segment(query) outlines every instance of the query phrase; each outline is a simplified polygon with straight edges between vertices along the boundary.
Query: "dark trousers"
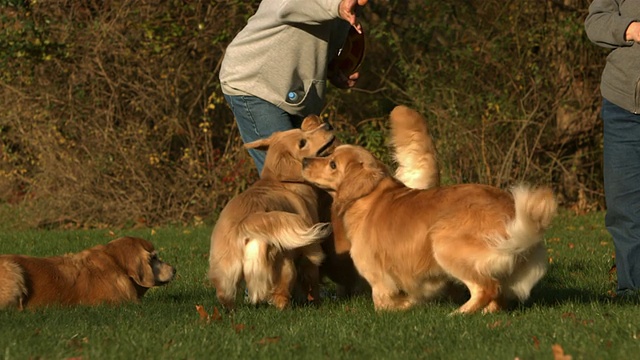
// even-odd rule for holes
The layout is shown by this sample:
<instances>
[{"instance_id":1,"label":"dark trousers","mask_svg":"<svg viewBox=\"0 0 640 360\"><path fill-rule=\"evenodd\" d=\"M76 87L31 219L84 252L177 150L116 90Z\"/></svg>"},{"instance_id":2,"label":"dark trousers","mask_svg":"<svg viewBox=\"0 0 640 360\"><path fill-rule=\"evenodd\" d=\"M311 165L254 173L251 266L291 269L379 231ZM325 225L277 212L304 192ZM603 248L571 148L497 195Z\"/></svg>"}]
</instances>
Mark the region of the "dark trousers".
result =
<instances>
[{"instance_id":1,"label":"dark trousers","mask_svg":"<svg viewBox=\"0 0 640 360\"><path fill-rule=\"evenodd\" d=\"M602 107L602 116L604 123L604 180L607 211L605 221L608 230L613 238L616 255L616 263L618 283L617 291L620 295L630 291L640 290L640 115L634 114L604 99Z\"/></svg>"}]
</instances>

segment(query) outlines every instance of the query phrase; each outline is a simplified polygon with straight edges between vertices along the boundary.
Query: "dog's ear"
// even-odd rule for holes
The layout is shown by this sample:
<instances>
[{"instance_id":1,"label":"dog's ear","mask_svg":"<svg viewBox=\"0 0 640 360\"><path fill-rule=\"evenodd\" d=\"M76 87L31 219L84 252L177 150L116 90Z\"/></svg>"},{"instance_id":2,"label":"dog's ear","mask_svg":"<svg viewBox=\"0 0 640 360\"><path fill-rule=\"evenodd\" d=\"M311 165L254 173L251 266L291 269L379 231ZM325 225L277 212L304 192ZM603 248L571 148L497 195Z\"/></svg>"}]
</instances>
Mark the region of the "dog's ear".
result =
<instances>
[{"instance_id":1,"label":"dog's ear","mask_svg":"<svg viewBox=\"0 0 640 360\"><path fill-rule=\"evenodd\" d=\"M304 131L309 131L317 128L323 125L324 123L319 116L315 115L310 115L306 117L305 117L301 125L301 129Z\"/></svg>"},{"instance_id":2,"label":"dog's ear","mask_svg":"<svg viewBox=\"0 0 640 360\"><path fill-rule=\"evenodd\" d=\"M367 195L373 191L383 178L387 176L386 168L382 162L377 160L373 162L363 161L353 162L347 165L344 171L344 177L339 186L336 192L336 197L341 200L352 200Z\"/></svg>"},{"instance_id":3,"label":"dog's ear","mask_svg":"<svg viewBox=\"0 0 640 360\"><path fill-rule=\"evenodd\" d=\"M271 144L271 137L268 138L256 140L252 142L247 143L243 146L247 149L254 149L266 151L269 147Z\"/></svg>"},{"instance_id":4,"label":"dog's ear","mask_svg":"<svg viewBox=\"0 0 640 360\"><path fill-rule=\"evenodd\" d=\"M155 286L155 279L150 259L153 248L151 244L145 240L125 237L113 241L106 245L108 250L114 258L133 281L141 287L148 288Z\"/></svg>"},{"instance_id":5,"label":"dog's ear","mask_svg":"<svg viewBox=\"0 0 640 360\"><path fill-rule=\"evenodd\" d=\"M298 182L303 182L304 180L301 172L302 166L299 161L296 160L291 153L284 151L276 158L270 158L268 164L266 160L262 176L264 178L268 178L272 177L281 181Z\"/></svg>"},{"instance_id":6,"label":"dog's ear","mask_svg":"<svg viewBox=\"0 0 640 360\"><path fill-rule=\"evenodd\" d=\"M150 256L152 254L141 248L140 248L137 254L131 256L130 259L131 262L128 269L129 275L137 284L143 287L148 288L155 286L155 279L152 267L151 266L151 261Z\"/></svg>"}]
</instances>

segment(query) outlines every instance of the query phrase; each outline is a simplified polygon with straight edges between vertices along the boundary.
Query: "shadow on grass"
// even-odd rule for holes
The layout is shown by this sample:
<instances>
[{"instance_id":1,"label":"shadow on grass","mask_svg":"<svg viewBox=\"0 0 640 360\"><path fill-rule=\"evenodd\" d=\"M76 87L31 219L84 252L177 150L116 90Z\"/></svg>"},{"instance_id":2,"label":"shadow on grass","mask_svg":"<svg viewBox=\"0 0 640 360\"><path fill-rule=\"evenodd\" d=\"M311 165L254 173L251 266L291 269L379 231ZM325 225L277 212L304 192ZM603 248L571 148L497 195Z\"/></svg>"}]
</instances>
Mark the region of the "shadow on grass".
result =
<instances>
[{"instance_id":1,"label":"shadow on grass","mask_svg":"<svg viewBox=\"0 0 640 360\"><path fill-rule=\"evenodd\" d=\"M640 292L633 292L621 297L615 294L615 287L611 288L607 293L578 287L575 283L571 283L560 271L549 271L546 276L533 290L529 301L527 301L526 306L530 306L534 304L551 307L568 303L615 305L635 305L640 304ZM581 268L581 264L572 263L566 268L572 271L584 271L584 273L588 273L587 269ZM608 274L606 274L601 277L606 278ZM608 281L615 284L615 281Z\"/></svg>"}]
</instances>

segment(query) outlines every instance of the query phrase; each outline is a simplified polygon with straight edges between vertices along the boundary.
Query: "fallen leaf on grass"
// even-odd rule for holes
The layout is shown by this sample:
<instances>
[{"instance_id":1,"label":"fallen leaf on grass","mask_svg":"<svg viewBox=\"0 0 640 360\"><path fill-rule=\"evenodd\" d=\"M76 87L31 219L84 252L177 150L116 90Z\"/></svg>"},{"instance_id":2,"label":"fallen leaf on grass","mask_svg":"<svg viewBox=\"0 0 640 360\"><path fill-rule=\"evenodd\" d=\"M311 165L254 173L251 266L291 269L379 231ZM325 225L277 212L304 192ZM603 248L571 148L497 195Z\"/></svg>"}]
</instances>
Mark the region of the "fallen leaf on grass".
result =
<instances>
[{"instance_id":1,"label":"fallen leaf on grass","mask_svg":"<svg viewBox=\"0 0 640 360\"><path fill-rule=\"evenodd\" d=\"M559 344L555 344L553 345L552 346L552 351L554 356L554 360L572 360L572 356L570 355L565 355L563 348Z\"/></svg>"},{"instance_id":2,"label":"fallen leaf on grass","mask_svg":"<svg viewBox=\"0 0 640 360\"><path fill-rule=\"evenodd\" d=\"M608 273L609 277L609 281L613 281L613 279L616 275L617 277L617 266L615 264L609 269Z\"/></svg>"},{"instance_id":3,"label":"fallen leaf on grass","mask_svg":"<svg viewBox=\"0 0 640 360\"><path fill-rule=\"evenodd\" d=\"M212 315L211 316L211 320L216 321L218 321L222 319L222 316L219 311L217 307L214 307L214 311Z\"/></svg>"},{"instance_id":4,"label":"fallen leaf on grass","mask_svg":"<svg viewBox=\"0 0 640 360\"><path fill-rule=\"evenodd\" d=\"M499 327L507 327L511 325L511 323L512 322L508 321L504 323L502 321L498 320L497 320L492 323L486 325L490 329L495 329Z\"/></svg>"},{"instance_id":5,"label":"fallen leaf on grass","mask_svg":"<svg viewBox=\"0 0 640 360\"><path fill-rule=\"evenodd\" d=\"M501 325L501 321L499 320L496 321L492 323L487 325L488 328L493 329L494 329Z\"/></svg>"},{"instance_id":6,"label":"fallen leaf on grass","mask_svg":"<svg viewBox=\"0 0 640 360\"><path fill-rule=\"evenodd\" d=\"M196 304L195 307L199 315L199 316L202 321L206 321L208 323L212 321L218 321L222 319L222 317L217 307L214 307L214 309L213 314L210 315L205 309L203 305Z\"/></svg>"},{"instance_id":7,"label":"fallen leaf on grass","mask_svg":"<svg viewBox=\"0 0 640 360\"><path fill-rule=\"evenodd\" d=\"M209 315L202 305L200 305L196 304L195 307L200 317L200 319L205 320L209 319Z\"/></svg>"},{"instance_id":8,"label":"fallen leaf on grass","mask_svg":"<svg viewBox=\"0 0 640 360\"><path fill-rule=\"evenodd\" d=\"M276 336L272 337L265 337L259 340L257 344L264 345L270 344L274 343L278 343L280 341L280 337L279 336Z\"/></svg>"},{"instance_id":9,"label":"fallen leaf on grass","mask_svg":"<svg viewBox=\"0 0 640 360\"><path fill-rule=\"evenodd\" d=\"M561 318L570 318L575 320L576 318L576 317L575 313L567 312L566 312L561 315Z\"/></svg>"},{"instance_id":10,"label":"fallen leaf on grass","mask_svg":"<svg viewBox=\"0 0 640 360\"><path fill-rule=\"evenodd\" d=\"M163 349L164 350L168 350L172 346L174 345L174 341L175 340L171 339L165 343L164 342Z\"/></svg>"},{"instance_id":11,"label":"fallen leaf on grass","mask_svg":"<svg viewBox=\"0 0 640 360\"><path fill-rule=\"evenodd\" d=\"M244 330L246 326L243 324L236 324L232 323L232 325L236 333L238 333Z\"/></svg>"},{"instance_id":12,"label":"fallen leaf on grass","mask_svg":"<svg viewBox=\"0 0 640 360\"><path fill-rule=\"evenodd\" d=\"M537 350L539 350L540 346L540 341L535 335L534 337L533 335L532 340L533 338L534 348Z\"/></svg>"}]
</instances>

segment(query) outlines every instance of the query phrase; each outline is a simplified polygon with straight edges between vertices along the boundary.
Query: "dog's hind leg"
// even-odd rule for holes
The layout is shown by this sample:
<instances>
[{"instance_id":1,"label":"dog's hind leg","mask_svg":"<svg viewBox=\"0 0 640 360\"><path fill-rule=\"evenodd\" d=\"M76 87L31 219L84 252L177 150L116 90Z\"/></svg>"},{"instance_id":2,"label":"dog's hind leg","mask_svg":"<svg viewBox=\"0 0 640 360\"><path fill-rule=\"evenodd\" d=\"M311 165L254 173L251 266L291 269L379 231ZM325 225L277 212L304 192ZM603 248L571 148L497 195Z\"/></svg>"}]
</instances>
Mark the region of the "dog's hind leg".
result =
<instances>
[{"instance_id":1,"label":"dog's hind leg","mask_svg":"<svg viewBox=\"0 0 640 360\"><path fill-rule=\"evenodd\" d=\"M507 304L506 305L507 302L505 298L501 293L497 298L492 300L483 308L482 312L485 313L494 313L499 311L505 308Z\"/></svg>"},{"instance_id":2,"label":"dog's hind leg","mask_svg":"<svg viewBox=\"0 0 640 360\"><path fill-rule=\"evenodd\" d=\"M376 311L393 310L405 310L414 306L417 302L415 298L408 295L400 289L398 287L390 275L385 273L380 273L376 278L370 281L374 306Z\"/></svg>"},{"instance_id":3,"label":"dog's hind leg","mask_svg":"<svg viewBox=\"0 0 640 360\"><path fill-rule=\"evenodd\" d=\"M471 295L469 300L459 308L451 314L461 314L477 312L478 310L483 309L498 298L500 289L498 281L494 279L487 279L483 285L474 281L462 280L464 284L468 287Z\"/></svg>"},{"instance_id":4,"label":"dog's hind leg","mask_svg":"<svg viewBox=\"0 0 640 360\"><path fill-rule=\"evenodd\" d=\"M295 284L293 292L293 297L296 302L302 304L311 303L317 306L321 304L322 300L320 294L320 271L319 266L312 262L307 257L303 257L296 260L296 266L297 272Z\"/></svg>"},{"instance_id":5,"label":"dog's hind leg","mask_svg":"<svg viewBox=\"0 0 640 360\"><path fill-rule=\"evenodd\" d=\"M276 279L274 279L274 286L270 301L277 309L283 310L289 306L291 298L291 292L293 289L294 283L296 279L296 268L293 260L287 257L283 257L281 260L281 264L279 273Z\"/></svg>"},{"instance_id":6,"label":"dog's hind leg","mask_svg":"<svg viewBox=\"0 0 640 360\"><path fill-rule=\"evenodd\" d=\"M548 257L546 248L541 244L539 244L528 253L523 255L521 261L512 274L504 281L502 290L506 300L518 299L520 301L525 301L529 297L531 289L536 285L545 274L548 266Z\"/></svg>"},{"instance_id":7,"label":"dog's hind leg","mask_svg":"<svg viewBox=\"0 0 640 360\"><path fill-rule=\"evenodd\" d=\"M242 265L240 262L236 262L222 268L211 269L209 273L209 277L216 290L216 296L223 307L228 310L233 310L235 307L236 296L238 287L242 278Z\"/></svg>"}]
</instances>

